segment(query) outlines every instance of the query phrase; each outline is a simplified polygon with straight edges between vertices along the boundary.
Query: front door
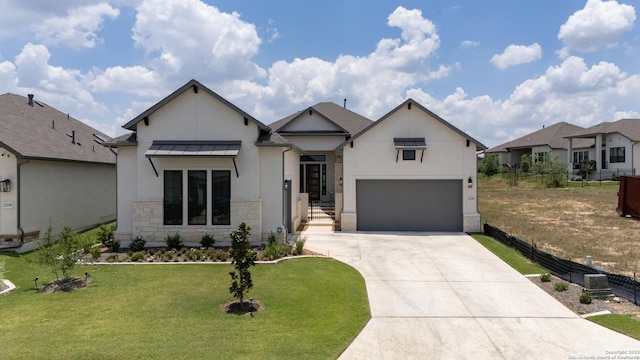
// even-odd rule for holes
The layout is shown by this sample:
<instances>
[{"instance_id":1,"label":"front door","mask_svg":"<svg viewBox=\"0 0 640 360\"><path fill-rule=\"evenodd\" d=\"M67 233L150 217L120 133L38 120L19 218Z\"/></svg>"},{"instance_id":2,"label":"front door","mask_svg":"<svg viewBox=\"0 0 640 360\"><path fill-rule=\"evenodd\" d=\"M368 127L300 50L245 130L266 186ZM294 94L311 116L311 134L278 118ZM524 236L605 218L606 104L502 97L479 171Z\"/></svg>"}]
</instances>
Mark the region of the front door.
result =
<instances>
[{"instance_id":1,"label":"front door","mask_svg":"<svg viewBox=\"0 0 640 360\"><path fill-rule=\"evenodd\" d=\"M321 170L320 164L306 164L306 191L309 195L309 201L320 201L320 179L320 168Z\"/></svg>"}]
</instances>

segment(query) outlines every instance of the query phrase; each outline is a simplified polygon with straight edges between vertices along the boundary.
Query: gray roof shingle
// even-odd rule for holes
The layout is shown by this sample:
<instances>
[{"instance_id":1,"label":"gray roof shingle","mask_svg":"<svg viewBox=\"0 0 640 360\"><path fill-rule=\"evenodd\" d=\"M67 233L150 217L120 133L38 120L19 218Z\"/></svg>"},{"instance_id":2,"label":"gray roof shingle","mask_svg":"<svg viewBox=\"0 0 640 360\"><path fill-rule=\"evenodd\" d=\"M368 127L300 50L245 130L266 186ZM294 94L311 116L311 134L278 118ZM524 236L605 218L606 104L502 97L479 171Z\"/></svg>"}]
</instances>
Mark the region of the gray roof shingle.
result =
<instances>
[{"instance_id":1,"label":"gray roof shingle","mask_svg":"<svg viewBox=\"0 0 640 360\"><path fill-rule=\"evenodd\" d=\"M313 110L322 115L346 133L350 135L354 135L363 129L372 124L373 121L346 108L331 102L321 102L306 109L295 113L288 116L269 125L275 132L283 132L288 124L298 118L299 115L305 113L310 110Z\"/></svg>"},{"instance_id":2,"label":"gray roof shingle","mask_svg":"<svg viewBox=\"0 0 640 360\"><path fill-rule=\"evenodd\" d=\"M566 138L570 138L593 137L599 134L604 134L619 133L633 141L640 141L640 119L622 119L614 122L604 122L594 126L567 134Z\"/></svg>"},{"instance_id":3,"label":"gray roof shingle","mask_svg":"<svg viewBox=\"0 0 640 360\"><path fill-rule=\"evenodd\" d=\"M66 114L40 101L36 98L31 107L28 97L7 93L0 96L0 144L6 147L18 157L32 159L44 159L104 163L115 164L116 156L107 148L103 147L101 143L112 141L109 136Z\"/></svg>"},{"instance_id":4,"label":"gray roof shingle","mask_svg":"<svg viewBox=\"0 0 640 360\"><path fill-rule=\"evenodd\" d=\"M546 145L553 149L563 149L567 147L568 143L565 137L570 134L584 129L582 127L564 122L560 122L536 131L511 141L502 144L487 150L486 153L507 152L511 149L518 148L530 148L536 146L542 146ZM573 148L585 148L593 146L595 140L591 139L583 139L574 141Z\"/></svg>"}]
</instances>

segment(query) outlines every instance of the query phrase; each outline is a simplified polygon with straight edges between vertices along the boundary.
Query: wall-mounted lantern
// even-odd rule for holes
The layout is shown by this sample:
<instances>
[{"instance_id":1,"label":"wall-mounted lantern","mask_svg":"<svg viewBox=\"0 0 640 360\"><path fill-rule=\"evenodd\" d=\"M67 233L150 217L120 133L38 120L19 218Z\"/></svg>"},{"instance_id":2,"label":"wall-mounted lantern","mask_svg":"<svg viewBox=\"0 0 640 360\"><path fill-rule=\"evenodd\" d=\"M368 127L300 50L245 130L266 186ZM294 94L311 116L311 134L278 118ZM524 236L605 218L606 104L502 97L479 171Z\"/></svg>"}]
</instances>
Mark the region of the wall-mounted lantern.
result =
<instances>
[{"instance_id":1,"label":"wall-mounted lantern","mask_svg":"<svg viewBox=\"0 0 640 360\"><path fill-rule=\"evenodd\" d=\"M3 192L9 192L11 188L11 182L9 179L5 179L5 180L0 181L0 191Z\"/></svg>"},{"instance_id":2,"label":"wall-mounted lantern","mask_svg":"<svg viewBox=\"0 0 640 360\"><path fill-rule=\"evenodd\" d=\"M468 182L468 187L471 188L473 187L473 178L470 176L469 175Z\"/></svg>"},{"instance_id":3,"label":"wall-mounted lantern","mask_svg":"<svg viewBox=\"0 0 640 360\"><path fill-rule=\"evenodd\" d=\"M284 182L284 190L288 190L289 188L289 182L290 181L286 180Z\"/></svg>"},{"instance_id":4,"label":"wall-mounted lantern","mask_svg":"<svg viewBox=\"0 0 640 360\"><path fill-rule=\"evenodd\" d=\"M341 176L339 179L339 185L342 186L343 184L343 179Z\"/></svg>"}]
</instances>

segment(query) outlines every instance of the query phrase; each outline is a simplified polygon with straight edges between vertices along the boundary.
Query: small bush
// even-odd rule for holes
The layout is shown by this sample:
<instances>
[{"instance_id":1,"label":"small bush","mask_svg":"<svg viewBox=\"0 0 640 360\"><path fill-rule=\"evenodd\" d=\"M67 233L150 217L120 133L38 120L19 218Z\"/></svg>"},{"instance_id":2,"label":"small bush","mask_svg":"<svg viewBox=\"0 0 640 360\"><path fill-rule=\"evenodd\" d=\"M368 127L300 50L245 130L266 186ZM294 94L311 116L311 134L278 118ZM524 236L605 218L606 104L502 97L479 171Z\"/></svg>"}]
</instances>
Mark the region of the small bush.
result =
<instances>
[{"instance_id":1,"label":"small bush","mask_svg":"<svg viewBox=\"0 0 640 360\"><path fill-rule=\"evenodd\" d=\"M175 234L166 236L165 241L169 249L175 249L179 250L180 249L184 246L181 235L179 233L175 233Z\"/></svg>"},{"instance_id":2,"label":"small bush","mask_svg":"<svg viewBox=\"0 0 640 360\"><path fill-rule=\"evenodd\" d=\"M299 239L301 240L297 240L295 244L296 252L297 255L302 255L303 253L304 246L305 240L303 239Z\"/></svg>"},{"instance_id":3,"label":"small bush","mask_svg":"<svg viewBox=\"0 0 640 360\"><path fill-rule=\"evenodd\" d=\"M109 247L112 252L118 252L120 248L120 244L121 245L119 240L114 239Z\"/></svg>"},{"instance_id":4,"label":"small bush","mask_svg":"<svg viewBox=\"0 0 640 360\"><path fill-rule=\"evenodd\" d=\"M193 257L192 255L193 260L198 261L204 260L205 256L204 257L204 252L200 249L198 249L193 252Z\"/></svg>"},{"instance_id":5,"label":"small bush","mask_svg":"<svg viewBox=\"0 0 640 360\"><path fill-rule=\"evenodd\" d=\"M567 283L563 282L556 282L554 285L554 289L559 292L565 291L568 290L569 287Z\"/></svg>"},{"instance_id":6,"label":"small bush","mask_svg":"<svg viewBox=\"0 0 640 360\"><path fill-rule=\"evenodd\" d=\"M587 291L583 291L580 296L579 298L579 302L583 304L591 304L592 300L591 294Z\"/></svg>"},{"instance_id":7,"label":"small bush","mask_svg":"<svg viewBox=\"0 0 640 360\"><path fill-rule=\"evenodd\" d=\"M543 282L550 282L551 280L551 274L547 272L540 274L540 280Z\"/></svg>"},{"instance_id":8,"label":"small bush","mask_svg":"<svg viewBox=\"0 0 640 360\"><path fill-rule=\"evenodd\" d=\"M130 250L134 252L143 251L146 243L146 240L139 236L136 237L136 238L132 240L130 246Z\"/></svg>"},{"instance_id":9,"label":"small bush","mask_svg":"<svg viewBox=\"0 0 640 360\"><path fill-rule=\"evenodd\" d=\"M164 262L168 262L172 260L173 258L173 254L170 252L166 252L162 254L161 259Z\"/></svg>"},{"instance_id":10,"label":"small bush","mask_svg":"<svg viewBox=\"0 0 640 360\"><path fill-rule=\"evenodd\" d=\"M118 254L112 253L113 254L109 254L106 260L107 262L112 263L118 261Z\"/></svg>"},{"instance_id":11,"label":"small bush","mask_svg":"<svg viewBox=\"0 0 640 360\"><path fill-rule=\"evenodd\" d=\"M225 262L226 261L229 259L229 252L224 250L216 250L215 253L215 258L219 261Z\"/></svg>"},{"instance_id":12,"label":"small bush","mask_svg":"<svg viewBox=\"0 0 640 360\"><path fill-rule=\"evenodd\" d=\"M102 246L108 247L110 248L114 240L113 232L115 227L114 224L102 224L99 228L97 234L98 241L99 241L104 245Z\"/></svg>"},{"instance_id":13,"label":"small bush","mask_svg":"<svg viewBox=\"0 0 640 360\"><path fill-rule=\"evenodd\" d=\"M145 257L146 255L144 251L137 251L139 252L135 252L131 257L131 261L134 262L141 262L145 260Z\"/></svg>"},{"instance_id":14,"label":"small bush","mask_svg":"<svg viewBox=\"0 0 640 360\"><path fill-rule=\"evenodd\" d=\"M212 235L208 234L204 234L201 239L200 242L201 245L206 248L213 247L214 243L215 245L215 240Z\"/></svg>"},{"instance_id":15,"label":"small bush","mask_svg":"<svg viewBox=\"0 0 640 360\"><path fill-rule=\"evenodd\" d=\"M101 255L101 251L99 247L94 247L92 248L91 249L91 255L94 261L99 259L100 255Z\"/></svg>"}]
</instances>

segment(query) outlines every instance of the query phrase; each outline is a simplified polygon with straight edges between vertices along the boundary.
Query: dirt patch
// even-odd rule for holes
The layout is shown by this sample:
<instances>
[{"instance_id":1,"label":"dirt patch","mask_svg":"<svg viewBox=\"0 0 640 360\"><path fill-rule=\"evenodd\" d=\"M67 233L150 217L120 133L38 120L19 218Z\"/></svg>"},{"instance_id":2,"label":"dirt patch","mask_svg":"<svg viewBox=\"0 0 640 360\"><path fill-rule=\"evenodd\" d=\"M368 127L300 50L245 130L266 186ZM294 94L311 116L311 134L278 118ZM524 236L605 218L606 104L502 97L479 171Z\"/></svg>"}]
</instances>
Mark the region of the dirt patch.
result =
<instances>
[{"instance_id":1,"label":"dirt patch","mask_svg":"<svg viewBox=\"0 0 640 360\"><path fill-rule=\"evenodd\" d=\"M225 312L229 314L242 315L249 313L251 314L255 312L261 311L264 309L264 305L261 301L257 300L253 300L252 302L245 301L241 303L239 300L234 300L226 303L221 306L221 309Z\"/></svg>"},{"instance_id":2,"label":"dirt patch","mask_svg":"<svg viewBox=\"0 0 640 360\"><path fill-rule=\"evenodd\" d=\"M609 311L614 314L630 314L640 321L640 307L625 299L616 297L610 300L605 300L593 299L591 304L582 304L579 300L580 295L583 291L582 287L576 284L568 284L568 289L565 291L558 291L554 289L555 283L562 282L566 282L559 278L552 276L551 282L542 282L539 277L534 277L530 278L531 281L568 308L580 316L601 311Z\"/></svg>"},{"instance_id":3,"label":"dirt patch","mask_svg":"<svg viewBox=\"0 0 640 360\"><path fill-rule=\"evenodd\" d=\"M90 285L91 279L78 278L74 278L62 279L58 279L50 282L38 288L39 292L51 293L63 291L66 292L72 291L86 287Z\"/></svg>"}]
</instances>

